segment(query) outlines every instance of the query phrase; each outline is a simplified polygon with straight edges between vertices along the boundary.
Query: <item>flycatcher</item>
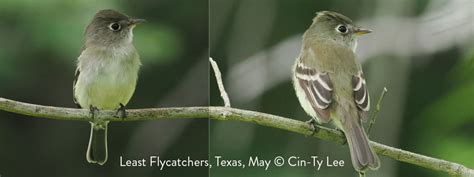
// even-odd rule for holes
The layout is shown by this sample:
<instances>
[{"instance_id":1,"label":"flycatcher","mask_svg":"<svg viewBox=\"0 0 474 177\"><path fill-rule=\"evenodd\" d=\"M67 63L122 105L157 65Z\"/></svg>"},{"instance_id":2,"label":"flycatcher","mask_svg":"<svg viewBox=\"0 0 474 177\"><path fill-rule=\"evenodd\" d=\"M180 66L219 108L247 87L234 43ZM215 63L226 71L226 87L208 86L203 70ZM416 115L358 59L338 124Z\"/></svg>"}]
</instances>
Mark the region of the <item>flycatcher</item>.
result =
<instances>
[{"instance_id":1,"label":"flycatcher","mask_svg":"<svg viewBox=\"0 0 474 177\"><path fill-rule=\"evenodd\" d=\"M355 52L357 44L358 37L371 32L371 30L360 28L354 25L348 17L335 12L324 11L318 13L309 29L304 33L302 47L299 55L293 67L293 84L299 101L305 112L311 116L313 124L315 120L318 124L331 122L345 134L350 151L353 166L359 172L365 172L368 168L373 169L377 169L380 163L377 156L369 144L369 140L361 124L361 120L366 117L366 113L370 107L370 100L365 80L364 79L361 66L356 60Z\"/></svg>"},{"instance_id":2,"label":"flycatcher","mask_svg":"<svg viewBox=\"0 0 474 177\"><path fill-rule=\"evenodd\" d=\"M135 25L143 21L142 19L134 19L116 11L112 10L102 10L97 12L88 26L85 31L85 40L83 49L78 59L77 67L75 75L75 80L73 85L74 101L79 107L90 110L92 117L99 110L117 110L117 116L124 118L126 115L125 106L131 98L134 92L138 76L139 68L141 64L138 53L132 43L133 35L132 31ZM98 120L91 121L91 132L86 156L88 163L96 163L102 165L106 162L108 157L107 142L107 129L108 121Z\"/></svg>"}]
</instances>

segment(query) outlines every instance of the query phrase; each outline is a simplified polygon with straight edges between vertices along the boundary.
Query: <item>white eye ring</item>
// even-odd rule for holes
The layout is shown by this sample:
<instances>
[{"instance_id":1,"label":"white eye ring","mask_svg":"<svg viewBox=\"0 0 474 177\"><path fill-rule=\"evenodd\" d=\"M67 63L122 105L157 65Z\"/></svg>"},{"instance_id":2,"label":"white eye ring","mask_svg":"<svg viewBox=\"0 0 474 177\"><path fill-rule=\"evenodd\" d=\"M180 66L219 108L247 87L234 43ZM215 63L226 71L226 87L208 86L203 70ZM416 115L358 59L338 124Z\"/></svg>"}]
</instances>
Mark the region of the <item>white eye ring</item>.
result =
<instances>
[{"instance_id":1,"label":"white eye ring","mask_svg":"<svg viewBox=\"0 0 474 177\"><path fill-rule=\"evenodd\" d=\"M121 29L121 25L117 23L113 22L114 23L110 23L108 27L109 29L113 31L117 31Z\"/></svg>"},{"instance_id":2,"label":"white eye ring","mask_svg":"<svg viewBox=\"0 0 474 177\"><path fill-rule=\"evenodd\" d=\"M336 27L336 31L337 31L344 34L348 32L348 30L347 26L343 25L339 25Z\"/></svg>"}]
</instances>

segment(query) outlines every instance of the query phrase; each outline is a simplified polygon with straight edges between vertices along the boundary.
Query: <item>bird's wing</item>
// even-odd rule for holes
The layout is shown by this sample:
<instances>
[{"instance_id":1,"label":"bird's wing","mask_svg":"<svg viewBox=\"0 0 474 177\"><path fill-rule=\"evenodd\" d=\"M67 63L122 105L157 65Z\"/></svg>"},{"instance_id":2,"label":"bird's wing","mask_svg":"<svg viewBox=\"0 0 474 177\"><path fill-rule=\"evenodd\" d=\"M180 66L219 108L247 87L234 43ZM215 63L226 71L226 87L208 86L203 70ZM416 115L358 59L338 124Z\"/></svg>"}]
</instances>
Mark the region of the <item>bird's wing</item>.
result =
<instances>
[{"instance_id":1,"label":"bird's wing","mask_svg":"<svg viewBox=\"0 0 474 177\"><path fill-rule=\"evenodd\" d=\"M319 119L322 123L326 123L330 121L330 113L328 109L327 109L332 101L332 89L333 89L331 81L327 72L319 71L315 68L310 67L303 59L299 58L296 64L295 73L296 81L298 82L305 94L307 99L311 105L312 109L317 113Z\"/></svg>"},{"instance_id":2,"label":"bird's wing","mask_svg":"<svg viewBox=\"0 0 474 177\"><path fill-rule=\"evenodd\" d=\"M357 75L353 75L352 80L352 85L354 93L354 99L359 110L363 112L366 112L370 110L370 100L369 93L367 88L365 79L364 79L362 71L360 71Z\"/></svg>"},{"instance_id":3,"label":"bird's wing","mask_svg":"<svg viewBox=\"0 0 474 177\"><path fill-rule=\"evenodd\" d=\"M81 108L80 104L79 104L75 95L75 89L78 78L80 74L80 71L78 66L77 69L76 68L73 84L73 100L77 107L80 108Z\"/></svg>"}]
</instances>

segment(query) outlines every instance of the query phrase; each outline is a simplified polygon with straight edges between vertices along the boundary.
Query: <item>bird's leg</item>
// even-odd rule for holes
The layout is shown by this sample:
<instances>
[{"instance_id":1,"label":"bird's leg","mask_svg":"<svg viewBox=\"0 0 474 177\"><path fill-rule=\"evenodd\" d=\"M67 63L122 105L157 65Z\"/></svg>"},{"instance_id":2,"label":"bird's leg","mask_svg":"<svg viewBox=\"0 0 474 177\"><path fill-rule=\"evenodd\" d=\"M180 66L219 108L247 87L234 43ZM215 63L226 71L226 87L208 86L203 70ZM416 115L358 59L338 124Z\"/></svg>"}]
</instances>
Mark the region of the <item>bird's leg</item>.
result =
<instances>
[{"instance_id":1,"label":"bird's leg","mask_svg":"<svg viewBox=\"0 0 474 177\"><path fill-rule=\"evenodd\" d=\"M121 106L117 109L116 114L114 117L121 118L122 120L127 117L126 107L121 103L119 105Z\"/></svg>"},{"instance_id":2,"label":"bird's leg","mask_svg":"<svg viewBox=\"0 0 474 177\"><path fill-rule=\"evenodd\" d=\"M95 118L95 114L100 110L98 108L92 105L90 105L89 110L90 108L90 113L93 120Z\"/></svg>"},{"instance_id":3,"label":"bird's leg","mask_svg":"<svg viewBox=\"0 0 474 177\"><path fill-rule=\"evenodd\" d=\"M314 118L309 119L311 120L306 121L307 125L308 123L310 127L312 132L311 135L311 136L315 136L313 135L316 134L319 130L319 129L316 124L316 122Z\"/></svg>"},{"instance_id":4,"label":"bird's leg","mask_svg":"<svg viewBox=\"0 0 474 177\"><path fill-rule=\"evenodd\" d=\"M365 177L365 173L363 172L359 172L359 177Z\"/></svg>"},{"instance_id":5,"label":"bird's leg","mask_svg":"<svg viewBox=\"0 0 474 177\"><path fill-rule=\"evenodd\" d=\"M343 135L344 139L344 143L343 141L342 145L346 145L347 143L347 139L344 131L338 128L334 129L339 132Z\"/></svg>"}]
</instances>

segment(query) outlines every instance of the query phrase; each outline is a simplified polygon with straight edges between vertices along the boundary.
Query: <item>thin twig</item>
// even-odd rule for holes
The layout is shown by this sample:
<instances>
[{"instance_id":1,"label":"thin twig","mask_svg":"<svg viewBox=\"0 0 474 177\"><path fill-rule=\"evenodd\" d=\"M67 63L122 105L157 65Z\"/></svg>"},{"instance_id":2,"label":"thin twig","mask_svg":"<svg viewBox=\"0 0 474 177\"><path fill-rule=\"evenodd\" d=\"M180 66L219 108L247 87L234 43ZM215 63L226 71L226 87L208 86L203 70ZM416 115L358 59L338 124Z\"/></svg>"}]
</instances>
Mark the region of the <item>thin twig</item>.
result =
<instances>
[{"instance_id":1,"label":"thin twig","mask_svg":"<svg viewBox=\"0 0 474 177\"><path fill-rule=\"evenodd\" d=\"M217 64L210 56L209 60L214 71L216 80L218 85L219 90L222 98L224 102L224 106L227 107L231 107L230 100L226 91L224 85L222 81L221 73Z\"/></svg>"},{"instance_id":2,"label":"thin twig","mask_svg":"<svg viewBox=\"0 0 474 177\"><path fill-rule=\"evenodd\" d=\"M388 88L384 87L382 92L377 102L376 107L373 113L372 114L367 131L367 136L371 137L370 136L370 132L372 127L375 123L381 108L381 105L386 93L387 93L387 89Z\"/></svg>"},{"instance_id":3,"label":"thin twig","mask_svg":"<svg viewBox=\"0 0 474 177\"><path fill-rule=\"evenodd\" d=\"M249 122L264 126L275 128L305 135L312 135L320 139L341 144L345 142L344 136L339 132L335 130L318 126L318 131L313 133L309 124L297 120L269 114L239 109L224 107L179 107L175 108L161 108L129 109L127 119L115 118L115 111L100 111L95 115L95 119L100 119L112 121L131 121L150 120L173 119L184 119L201 118L225 121L229 120L236 121ZM468 168L463 165L414 153L370 141L371 145L377 153L394 159L400 161L438 171L446 172L452 175L467 177L474 177L474 170ZM88 110L84 109L80 109L57 107L45 106L20 102L8 99L0 98L0 110L40 118L62 120L87 121L91 121ZM227 112L231 112L228 116L223 114Z\"/></svg>"}]
</instances>

